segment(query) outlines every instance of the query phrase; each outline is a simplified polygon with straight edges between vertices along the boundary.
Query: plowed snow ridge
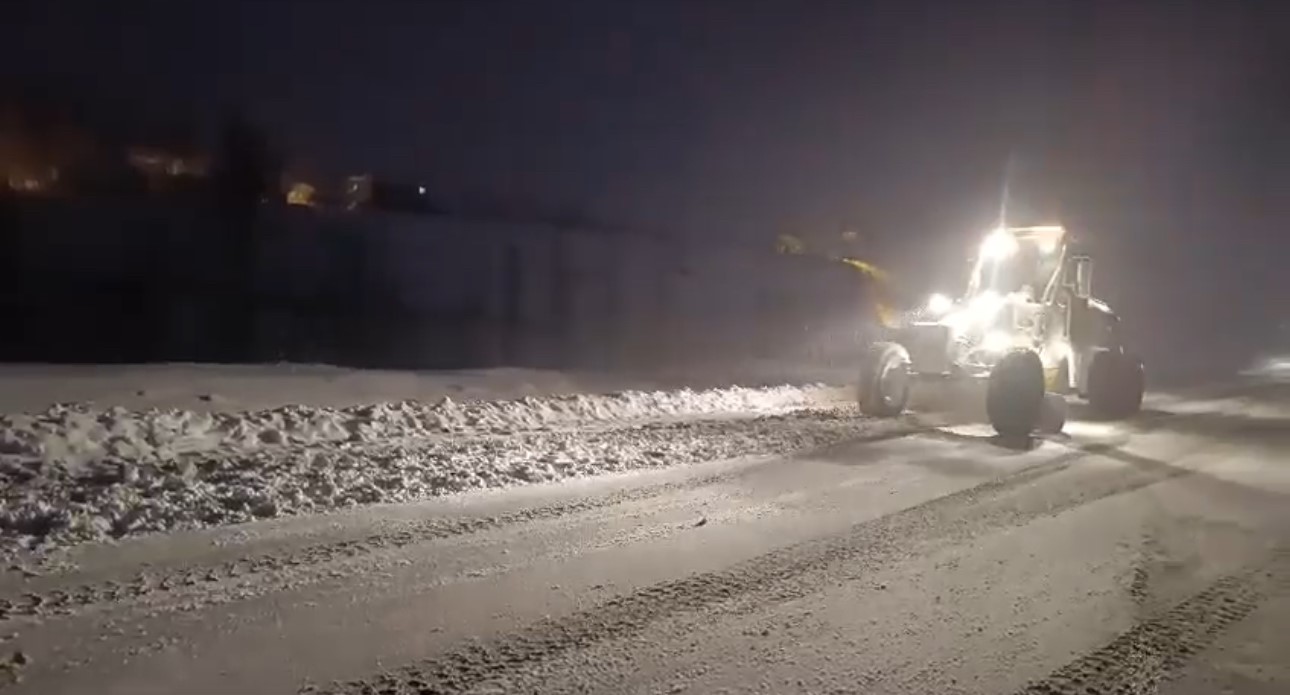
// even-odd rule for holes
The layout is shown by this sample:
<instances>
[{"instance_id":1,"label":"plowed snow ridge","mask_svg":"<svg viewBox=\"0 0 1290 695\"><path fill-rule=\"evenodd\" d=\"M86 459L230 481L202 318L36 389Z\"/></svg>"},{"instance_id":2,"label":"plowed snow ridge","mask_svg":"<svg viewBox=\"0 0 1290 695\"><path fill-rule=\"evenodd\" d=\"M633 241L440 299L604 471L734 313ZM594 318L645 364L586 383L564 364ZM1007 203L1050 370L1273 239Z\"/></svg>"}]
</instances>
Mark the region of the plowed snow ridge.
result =
<instances>
[{"instance_id":1,"label":"plowed snow ridge","mask_svg":"<svg viewBox=\"0 0 1290 695\"><path fill-rule=\"evenodd\" d=\"M742 456L790 452L909 425L901 421L870 422L838 403L843 391L823 386L783 387L548 397L460 404L446 399L436 404L405 402L340 409L292 407L245 413L95 410L80 406L59 406L37 415L0 416L0 554L154 532L236 523L261 518L326 511L362 504L410 501L463 491Z\"/></svg>"},{"instance_id":2,"label":"plowed snow ridge","mask_svg":"<svg viewBox=\"0 0 1290 695\"><path fill-rule=\"evenodd\" d=\"M0 455L33 458L75 466L107 456L142 459L206 452L244 452L273 447L338 442L371 442L445 435L506 434L541 429L663 417L727 414L772 414L846 399L843 390L822 385L784 386L761 388L736 387L696 391L630 391L601 395L584 394L459 403L447 397L434 404L407 401L339 408L293 406L234 413L179 410L130 411L119 407L104 410L76 404L58 405L38 414L0 415Z\"/></svg>"}]
</instances>

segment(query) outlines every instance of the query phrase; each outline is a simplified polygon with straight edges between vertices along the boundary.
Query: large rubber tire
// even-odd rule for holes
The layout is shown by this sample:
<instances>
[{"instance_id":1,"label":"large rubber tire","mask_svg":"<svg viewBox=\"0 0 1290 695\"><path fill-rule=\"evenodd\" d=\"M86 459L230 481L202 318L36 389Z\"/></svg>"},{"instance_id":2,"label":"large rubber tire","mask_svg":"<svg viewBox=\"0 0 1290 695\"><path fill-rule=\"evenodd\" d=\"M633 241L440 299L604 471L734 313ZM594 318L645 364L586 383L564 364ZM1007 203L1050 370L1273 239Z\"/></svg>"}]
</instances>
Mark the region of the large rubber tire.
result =
<instances>
[{"instance_id":1,"label":"large rubber tire","mask_svg":"<svg viewBox=\"0 0 1290 695\"><path fill-rule=\"evenodd\" d=\"M1106 351L1095 354L1090 367L1087 393L1091 410L1096 417L1107 419L1121 419L1131 417L1140 411L1145 389L1145 370L1142 360L1133 354L1116 351Z\"/></svg>"},{"instance_id":2,"label":"large rubber tire","mask_svg":"<svg viewBox=\"0 0 1290 695\"><path fill-rule=\"evenodd\" d=\"M1036 425L1037 429L1044 434L1060 434L1064 429L1068 414L1068 404L1065 397L1059 393L1049 392L1044 394L1041 405L1040 416Z\"/></svg>"},{"instance_id":3,"label":"large rubber tire","mask_svg":"<svg viewBox=\"0 0 1290 695\"><path fill-rule=\"evenodd\" d=\"M1038 354L1029 350L1018 350L1005 355L995 366L989 377L986 401L987 414L991 424L998 433L1006 437L1023 437L1034 431L1039 421L1045 393L1045 383L1043 367Z\"/></svg>"},{"instance_id":4,"label":"large rubber tire","mask_svg":"<svg viewBox=\"0 0 1290 695\"><path fill-rule=\"evenodd\" d=\"M859 406L862 413L874 417L894 417L900 415L908 404L910 393L910 358L907 350L898 343L880 342L872 345L867 349L861 361L858 397Z\"/></svg>"}]
</instances>

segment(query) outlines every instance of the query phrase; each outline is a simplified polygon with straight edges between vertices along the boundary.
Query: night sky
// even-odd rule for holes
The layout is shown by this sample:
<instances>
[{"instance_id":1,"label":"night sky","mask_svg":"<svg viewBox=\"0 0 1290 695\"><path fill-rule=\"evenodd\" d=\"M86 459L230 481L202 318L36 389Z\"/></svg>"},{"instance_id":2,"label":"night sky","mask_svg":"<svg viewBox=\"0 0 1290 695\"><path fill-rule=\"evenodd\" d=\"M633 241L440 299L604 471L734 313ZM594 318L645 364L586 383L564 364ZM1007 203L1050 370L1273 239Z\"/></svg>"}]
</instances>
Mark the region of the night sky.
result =
<instances>
[{"instance_id":1,"label":"night sky","mask_svg":"<svg viewBox=\"0 0 1290 695\"><path fill-rule=\"evenodd\" d=\"M0 33L0 76L107 111L160 120L184 114L210 124L229 106L242 105L274 133L298 167L329 176L367 170L425 182L445 202L481 195L576 207L616 224L757 244L779 232L855 228L885 241L902 264L923 253L952 265L997 212L999 179L1010 155L1025 203L1038 217L1060 216L1103 248L1099 276L1112 300L1173 330L1196 319L1270 318L1290 296L1284 265L1290 165L1290 9L1277 2L1163 0L1159 2L705 0L206 1L64 2L48 0L10 9Z\"/></svg>"}]
</instances>

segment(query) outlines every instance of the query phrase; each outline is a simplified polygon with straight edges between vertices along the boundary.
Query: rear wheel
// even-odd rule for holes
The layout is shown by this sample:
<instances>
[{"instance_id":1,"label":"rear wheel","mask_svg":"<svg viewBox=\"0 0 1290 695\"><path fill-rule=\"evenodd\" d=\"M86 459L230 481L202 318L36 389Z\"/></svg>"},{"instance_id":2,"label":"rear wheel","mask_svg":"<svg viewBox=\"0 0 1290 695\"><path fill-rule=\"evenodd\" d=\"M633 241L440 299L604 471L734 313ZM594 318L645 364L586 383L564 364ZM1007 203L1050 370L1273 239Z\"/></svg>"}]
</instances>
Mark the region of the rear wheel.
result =
<instances>
[{"instance_id":1,"label":"rear wheel","mask_svg":"<svg viewBox=\"0 0 1290 695\"><path fill-rule=\"evenodd\" d=\"M893 417L902 413L908 404L910 391L910 359L907 350L897 343L883 342L872 345L866 352L861 363L858 399L861 412L866 415L877 417Z\"/></svg>"},{"instance_id":2,"label":"rear wheel","mask_svg":"<svg viewBox=\"0 0 1290 695\"><path fill-rule=\"evenodd\" d=\"M1096 416L1109 419L1129 418L1140 411L1145 388L1145 372L1142 360L1133 354L1116 351L1097 352L1092 361L1088 378L1088 398L1091 409Z\"/></svg>"},{"instance_id":3,"label":"rear wheel","mask_svg":"<svg viewBox=\"0 0 1290 695\"><path fill-rule=\"evenodd\" d=\"M1060 434L1063 430L1068 416L1068 405L1065 397L1059 393L1047 392L1043 397L1037 428L1041 432L1047 434Z\"/></svg>"},{"instance_id":4,"label":"rear wheel","mask_svg":"<svg viewBox=\"0 0 1290 695\"><path fill-rule=\"evenodd\" d=\"M1008 437L1026 436L1034 430L1039 421L1045 393L1045 383L1043 367L1039 357L1034 351L1020 350L1008 354L999 361L990 374L986 400L987 415L994 429L1001 435Z\"/></svg>"}]
</instances>

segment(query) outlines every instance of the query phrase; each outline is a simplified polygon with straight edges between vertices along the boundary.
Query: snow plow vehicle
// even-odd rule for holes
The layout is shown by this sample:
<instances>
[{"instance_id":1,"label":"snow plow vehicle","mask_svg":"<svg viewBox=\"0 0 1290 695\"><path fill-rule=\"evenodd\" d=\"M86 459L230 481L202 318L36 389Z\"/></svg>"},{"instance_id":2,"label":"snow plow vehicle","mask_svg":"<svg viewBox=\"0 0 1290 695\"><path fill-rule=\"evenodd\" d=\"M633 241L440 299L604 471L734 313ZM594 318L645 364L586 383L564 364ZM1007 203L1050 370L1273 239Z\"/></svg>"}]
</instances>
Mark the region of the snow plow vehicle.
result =
<instances>
[{"instance_id":1,"label":"snow plow vehicle","mask_svg":"<svg viewBox=\"0 0 1290 695\"><path fill-rule=\"evenodd\" d=\"M1095 416L1108 419L1129 417L1140 409L1145 386L1143 362L1122 344L1119 318L1107 304L1091 296L1092 258L1080 253L1062 226L1001 227L987 234L972 267L966 291L958 298L937 294L884 330L881 339L868 347L862 361L858 397L862 413L872 416L893 417L907 409L912 390L934 382L984 387L985 415L998 434L1017 438L1034 432L1059 433L1065 425L1068 394L1085 398Z\"/></svg>"}]
</instances>

